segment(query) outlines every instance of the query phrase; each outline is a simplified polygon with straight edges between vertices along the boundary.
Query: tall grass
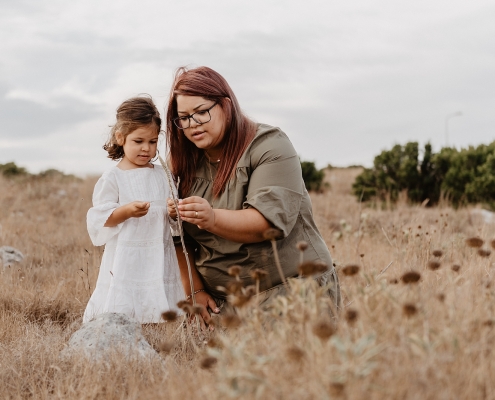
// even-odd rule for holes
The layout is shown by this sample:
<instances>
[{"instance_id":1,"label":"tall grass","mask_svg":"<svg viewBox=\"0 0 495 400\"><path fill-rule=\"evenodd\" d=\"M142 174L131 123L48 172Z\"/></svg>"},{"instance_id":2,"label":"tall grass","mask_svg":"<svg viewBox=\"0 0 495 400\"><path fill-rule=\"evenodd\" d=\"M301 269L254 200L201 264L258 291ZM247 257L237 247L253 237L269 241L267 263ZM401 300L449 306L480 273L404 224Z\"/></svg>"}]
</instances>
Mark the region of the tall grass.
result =
<instances>
[{"instance_id":1,"label":"tall grass","mask_svg":"<svg viewBox=\"0 0 495 400\"><path fill-rule=\"evenodd\" d=\"M215 332L195 332L195 326L185 330L180 322L142 327L146 338L161 354L163 361L131 361L117 354L95 364L81 357L61 358L58 353L65 347L70 335L80 327L82 314L96 280L102 249L93 247L86 232L85 219L95 179L65 181L55 177L18 182L0 178L0 246L9 245L21 250L26 256L23 262L0 270L0 398L140 399L145 398L258 398L323 399L327 398L412 399L495 398L495 373L492 351L495 340L493 257L467 244L466 239L476 237L484 239L482 249L489 250L495 229L470 215L469 209L427 208L400 203L394 207L370 209L356 201L349 189L356 171L334 169L326 176L332 186L326 193L311 195L316 221L332 253L342 286L343 308L335 321L320 311L327 301L310 279L289 280L290 295L275 302L270 310L260 311L252 301L240 309L238 318L217 318Z\"/></svg>"}]
</instances>

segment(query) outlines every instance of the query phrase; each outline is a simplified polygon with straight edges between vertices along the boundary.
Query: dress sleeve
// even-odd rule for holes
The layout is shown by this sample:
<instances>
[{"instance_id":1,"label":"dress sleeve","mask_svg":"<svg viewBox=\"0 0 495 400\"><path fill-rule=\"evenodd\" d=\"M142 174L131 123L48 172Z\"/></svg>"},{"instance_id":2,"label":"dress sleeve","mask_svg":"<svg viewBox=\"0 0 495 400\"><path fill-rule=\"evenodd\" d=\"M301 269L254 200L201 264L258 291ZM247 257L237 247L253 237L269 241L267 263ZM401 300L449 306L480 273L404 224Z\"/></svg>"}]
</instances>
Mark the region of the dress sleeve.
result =
<instances>
[{"instance_id":1,"label":"dress sleeve","mask_svg":"<svg viewBox=\"0 0 495 400\"><path fill-rule=\"evenodd\" d=\"M90 238L95 246L100 246L105 244L121 230L123 223L113 227L104 227L104 225L115 209L120 206L119 201L119 195L117 183L115 177L111 174L104 174L96 183L93 195L93 207L88 210L87 217L87 227Z\"/></svg>"},{"instance_id":2,"label":"dress sleeve","mask_svg":"<svg viewBox=\"0 0 495 400\"><path fill-rule=\"evenodd\" d=\"M251 158L252 172L249 181L246 199L242 208L254 207L276 228L283 232L283 237L288 237L298 218L304 188L300 160L287 136L281 131L277 129L277 133L264 137L251 147Z\"/></svg>"}]
</instances>

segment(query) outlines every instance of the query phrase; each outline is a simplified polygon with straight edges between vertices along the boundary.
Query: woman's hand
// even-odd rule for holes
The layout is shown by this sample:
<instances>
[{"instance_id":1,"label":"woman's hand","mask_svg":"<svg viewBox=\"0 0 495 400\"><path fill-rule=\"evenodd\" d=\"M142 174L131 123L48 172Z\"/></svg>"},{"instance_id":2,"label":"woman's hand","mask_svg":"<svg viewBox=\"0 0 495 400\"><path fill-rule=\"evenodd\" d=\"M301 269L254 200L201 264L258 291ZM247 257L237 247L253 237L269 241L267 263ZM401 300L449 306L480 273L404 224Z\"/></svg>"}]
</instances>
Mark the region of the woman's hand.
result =
<instances>
[{"instance_id":1,"label":"woman's hand","mask_svg":"<svg viewBox=\"0 0 495 400\"><path fill-rule=\"evenodd\" d=\"M196 304L202 307L201 314L196 314L200 322L201 327L204 331L208 326L210 330L214 330L214 326L210 324L212 320L210 313L210 311L216 314L220 313L220 310L211 296L206 292L198 292L195 296Z\"/></svg>"},{"instance_id":2,"label":"woman's hand","mask_svg":"<svg viewBox=\"0 0 495 400\"><path fill-rule=\"evenodd\" d=\"M178 208L182 220L198 226L198 228L211 231L215 224L215 213L208 201L198 196L194 196L179 200Z\"/></svg>"},{"instance_id":3,"label":"woman's hand","mask_svg":"<svg viewBox=\"0 0 495 400\"><path fill-rule=\"evenodd\" d=\"M176 221L177 218L177 212L175 203L173 199L169 198L167 198L167 208L169 217Z\"/></svg>"}]
</instances>

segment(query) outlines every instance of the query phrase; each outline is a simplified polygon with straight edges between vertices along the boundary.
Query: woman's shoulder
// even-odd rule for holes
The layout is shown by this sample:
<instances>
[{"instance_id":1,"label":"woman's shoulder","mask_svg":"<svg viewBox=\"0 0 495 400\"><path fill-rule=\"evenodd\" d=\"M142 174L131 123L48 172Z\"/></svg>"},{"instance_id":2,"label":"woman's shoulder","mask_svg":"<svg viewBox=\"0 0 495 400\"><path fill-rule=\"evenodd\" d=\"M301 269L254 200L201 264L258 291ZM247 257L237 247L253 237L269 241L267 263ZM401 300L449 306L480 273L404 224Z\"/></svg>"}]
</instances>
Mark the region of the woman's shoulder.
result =
<instances>
[{"instance_id":1,"label":"woman's shoulder","mask_svg":"<svg viewBox=\"0 0 495 400\"><path fill-rule=\"evenodd\" d=\"M278 127L272 126L267 124L259 123L257 127L257 131L255 136L245 151L245 155L244 159L252 164L257 164L256 160L268 158L290 157L297 154L287 135Z\"/></svg>"}]
</instances>

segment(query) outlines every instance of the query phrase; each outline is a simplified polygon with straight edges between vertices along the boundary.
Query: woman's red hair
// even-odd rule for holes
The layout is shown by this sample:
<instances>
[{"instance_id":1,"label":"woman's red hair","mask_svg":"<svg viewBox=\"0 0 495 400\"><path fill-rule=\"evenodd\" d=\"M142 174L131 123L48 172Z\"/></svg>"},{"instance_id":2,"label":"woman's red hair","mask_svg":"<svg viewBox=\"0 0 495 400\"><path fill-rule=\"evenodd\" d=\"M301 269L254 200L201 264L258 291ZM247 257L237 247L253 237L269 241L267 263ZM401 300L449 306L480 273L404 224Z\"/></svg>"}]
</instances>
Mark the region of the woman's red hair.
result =
<instances>
[{"instance_id":1,"label":"woman's red hair","mask_svg":"<svg viewBox=\"0 0 495 400\"><path fill-rule=\"evenodd\" d=\"M167 139L170 152L171 167L173 174L181 180L179 191L180 197L186 197L192 188L196 172L204 152L187 139L183 132L175 126L172 120L178 116L176 99L178 95L197 96L216 102L222 109L225 116L225 134L223 140L223 157L218 167L218 171L213 186L213 193L215 197L224 191L227 184L234 174L238 161L248 145L254 137L256 132L256 124L244 115L232 90L226 80L217 72L207 67L200 67L188 70L185 66L177 70L169 99L167 113Z\"/></svg>"}]
</instances>

